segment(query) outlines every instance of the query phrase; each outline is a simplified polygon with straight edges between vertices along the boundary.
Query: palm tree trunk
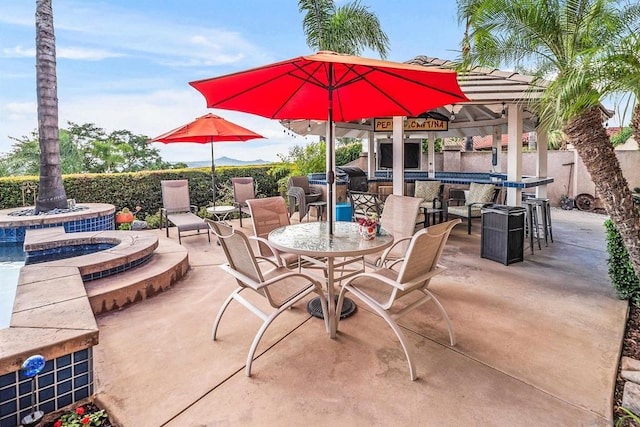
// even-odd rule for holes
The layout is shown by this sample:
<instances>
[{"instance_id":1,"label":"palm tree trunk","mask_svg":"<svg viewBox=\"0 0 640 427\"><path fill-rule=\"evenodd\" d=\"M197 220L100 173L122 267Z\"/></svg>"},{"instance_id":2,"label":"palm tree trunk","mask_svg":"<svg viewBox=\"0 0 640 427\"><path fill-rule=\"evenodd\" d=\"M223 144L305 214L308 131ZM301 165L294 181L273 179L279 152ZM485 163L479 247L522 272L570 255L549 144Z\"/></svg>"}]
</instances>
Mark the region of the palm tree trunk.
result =
<instances>
[{"instance_id":1,"label":"palm tree trunk","mask_svg":"<svg viewBox=\"0 0 640 427\"><path fill-rule=\"evenodd\" d=\"M563 127L563 131L575 148L585 165L596 187L597 194L603 201L606 212L614 222L622 238L627 249L635 272L640 278L640 216L634 202L627 182L623 175L612 145L605 129L602 125L602 115L599 107L593 107L584 114L575 118Z\"/></svg>"},{"instance_id":2,"label":"palm tree trunk","mask_svg":"<svg viewBox=\"0 0 640 427\"><path fill-rule=\"evenodd\" d=\"M636 104L632 117L631 124L632 134L636 142L636 143L640 145L640 99Z\"/></svg>"},{"instance_id":3,"label":"palm tree trunk","mask_svg":"<svg viewBox=\"0 0 640 427\"><path fill-rule=\"evenodd\" d=\"M51 0L37 0L36 11L36 63L38 126L40 153L40 174L38 194L36 202L36 212L49 211L56 208L67 208L67 200L62 181L60 159L58 120L57 78L56 73L56 59L52 4Z\"/></svg>"}]
</instances>

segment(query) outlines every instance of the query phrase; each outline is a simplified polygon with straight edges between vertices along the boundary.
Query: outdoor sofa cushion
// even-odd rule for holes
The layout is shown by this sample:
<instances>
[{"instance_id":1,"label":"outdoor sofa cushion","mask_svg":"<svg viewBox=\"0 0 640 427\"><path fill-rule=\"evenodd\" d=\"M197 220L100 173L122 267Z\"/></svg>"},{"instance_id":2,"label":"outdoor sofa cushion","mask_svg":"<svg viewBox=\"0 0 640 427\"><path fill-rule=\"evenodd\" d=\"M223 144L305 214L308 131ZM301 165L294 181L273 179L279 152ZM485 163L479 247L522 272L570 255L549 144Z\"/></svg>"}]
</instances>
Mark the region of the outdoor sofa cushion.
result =
<instances>
[{"instance_id":1,"label":"outdoor sofa cushion","mask_svg":"<svg viewBox=\"0 0 640 427\"><path fill-rule=\"evenodd\" d=\"M465 205L469 205L477 203L482 204L492 203L493 199L495 186L492 184L481 184L472 182L469 187L469 191L465 201Z\"/></svg>"}]
</instances>

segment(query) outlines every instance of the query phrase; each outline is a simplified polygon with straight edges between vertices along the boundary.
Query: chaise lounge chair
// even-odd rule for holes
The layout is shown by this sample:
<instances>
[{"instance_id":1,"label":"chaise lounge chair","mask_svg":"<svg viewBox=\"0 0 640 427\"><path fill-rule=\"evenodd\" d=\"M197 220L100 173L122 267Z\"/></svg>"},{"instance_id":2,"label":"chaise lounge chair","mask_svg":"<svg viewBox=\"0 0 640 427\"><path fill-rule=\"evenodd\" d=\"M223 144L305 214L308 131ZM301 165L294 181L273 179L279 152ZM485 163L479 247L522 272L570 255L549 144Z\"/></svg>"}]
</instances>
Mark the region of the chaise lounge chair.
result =
<instances>
[{"instance_id":1,"label":"chaise lounge chair","mask_svg":"<svg viewBox=\"0 0 640 427\"><path fill-rule=\"evenodd\" d=\"M182 232L195 231L199 234L201 230L205 230L210 241L209 227L202 219L193 213L198 211L197 206L190 204L189 189L187 180L162 180L161 183L163 206L161 210L160 225L161 229L163 225L163 219L166 227L166 236L169 237L169 223L174 224L178 231L179 244L181 243Z\"/></svg>"}]
</instances>

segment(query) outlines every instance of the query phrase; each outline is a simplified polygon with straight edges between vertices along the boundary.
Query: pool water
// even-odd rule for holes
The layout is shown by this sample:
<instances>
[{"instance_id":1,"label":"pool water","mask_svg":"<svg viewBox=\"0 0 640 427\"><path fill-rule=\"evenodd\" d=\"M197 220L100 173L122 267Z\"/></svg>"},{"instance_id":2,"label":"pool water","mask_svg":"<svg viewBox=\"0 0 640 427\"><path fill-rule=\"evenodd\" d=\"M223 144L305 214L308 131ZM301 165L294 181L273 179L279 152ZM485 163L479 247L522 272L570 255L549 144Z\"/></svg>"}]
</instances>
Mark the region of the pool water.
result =
<instances>
[{"instance_id":1,"label":"pool water","mask_svg":"<svg viewBox=\"0 0 640 427\"><path fill-rule=\"evenodd\" d=\"M78 256L90 254L100 251L110 249L116 246L116 244L108 243L97 243L93 244L88 244L67 246L61 247L38 251L32 251L27 254L25 264L30 265L39 263L65 259Z\"/></svg>"},{"instance_id":2,"label":"pool water","mask_svg":"<svg viewBox=\"0 0 640 427\"><path fill-rule=\"evenodd\" d=\"M8 327L10 323L20 269L25 263L25 254L22 249L23 247L22 243L4 243L0 245L0 282L0 329Z\"/></svg>"},{"instance_id":3,"label":"pool water","mask_svg":"<svg viewBox=\"0 0 640 427\"><path fill-rule=\"evenodd\" d=\"M27 254L23 251L23 242L17 243L0 243L0 329L9 327L13 308L18 280L21 266L63 259L89 254L112 248L116 244L104 243L67 246L39 251L34 251Z\"/></svg>"}]
</instances>

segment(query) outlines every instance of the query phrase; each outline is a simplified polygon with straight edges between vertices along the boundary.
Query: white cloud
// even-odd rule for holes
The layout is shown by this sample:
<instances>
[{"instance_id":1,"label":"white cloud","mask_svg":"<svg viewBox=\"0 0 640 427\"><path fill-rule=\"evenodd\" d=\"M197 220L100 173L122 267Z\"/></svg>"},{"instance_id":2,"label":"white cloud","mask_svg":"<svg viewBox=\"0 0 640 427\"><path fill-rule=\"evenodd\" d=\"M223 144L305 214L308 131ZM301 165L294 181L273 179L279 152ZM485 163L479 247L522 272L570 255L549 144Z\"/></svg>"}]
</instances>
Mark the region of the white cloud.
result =
<instances>
[{"instance_id":1,"label":"white cloud","mask_svg":"<svg viewBox=\"0 0 640 427\"><path fill-rule=\"evenodd\" d=\"M233 111L204 109L204 99L194 90L161 90L147 94L99 95L67 100L61 104L59 118L61 127L65 127L68 120L80 124L90 122L108 131L126 129L134 133L154 137L187 123L209 112L213 112L231 121L265 136L266 140L254 140L243 143L216 143L214 148L216 157L226 156L243 160L254 160L259 158L270 161L278 161L277 153L286 154L292 144L302 144L306 141L302 137L292 138L284 134L282 126L276 121ZM210 146L186 143L180 144L165 144L157 143L155 147L159 148L164 159L170 161L183 161L206 160L211 159Z\"/></svg>"},{"instance_id":2,"label":"white cloud","mask_svg":"<svg viewBox=\"0 0 640 427\"><path fill-rule=\"evenodd\" d=\"M121 53L116 53L101 49L91 49L79 47L61 47L56 49L56 54L57 58L61 58L79 60L88 60L95 61L109 58L126 56Z\"/></svg>"},{"instance_id":3,"label":"white cloud","mask_svg":"<svg viewBox=\"0 0 640 427\"><path fill-rule=\"evenodd\" d=\"M193 90L162 90L145 94L99 95L66 100L59 105L59 125L63 128L71 121L78 124L93 123L107 131L126 129L134 133L154 137L191 121L198 117L212 112L264 136L268 139L252 140L244 143L226 142L216 143L214 149L216 158L224 156L244 160L252 160L261 159L269 161L279 161L277 154L286 154L291 145L301 145L307 143L303 137L292 138L286 135L278 121L233 111L205 109L202 96ZM29 133L37 127L36 103L11 103L0 107L0 112L4 116L0 138L0 152L10 151L11 143L5 136L20 137ZM211 146L190 143L174 144L153 143L160 151L163 158L168 161L184 161L209 160L211 156Z\"/></svg>"},{"instance_id":4,"label":"white cloud","mask_svg":"<svg viewBox=\"0 0 640 427\"><path fill-rule=\"evenodd\" d=\"M95 61L110 58L126 56L122 53L111 52L103 49L94 49L79 47L64 47L56 46L56 58L61 59L86 60ZM3 49L3 56L9 58L26 58L24 57L34 58L36 54L36 48L24 48L20 45L16 46L16 47Z\"/></svg>"},{"instance_id":5,"label":"white cloud","mask_svg":"<svg viewBox=\"0 0 640 427\"><path fill-rule=\"evenodd\" d=\"M28 57L35 57L36 52L35 48L24 48L20 45L10 48L5 48L2 50L3 56L8 57L15 57L19 58Z\"/></svg>"},{"instance_id":6,"label":"white cloud","mask_svg":"<svg viewBox=\"0 0 640 427\"><path fill-rule=\"evenodd\" d=\"M89 7L83 7L78 4L65 8L65 13L56 14L56 29L58 36L58 43L63 44L66 37L72 39L82 39L86 44L103 46L107 52L117 52L147 54L149 60L160 63L184 66L197 66L235 63L245 60L260 63L266 59L262 49L249 42L240 33L219 28L196 25L177 18L170 21L148 14L141 14L130 9L124 11L112 5L106 6L99 3Z\"/></svg>"},{"instance_id":7,"label":"white cloud","mask_svg":"<svg viewBox=\"0 0 640 427\"><path fill-rule=\"evenodd\" d=\"M36 111L36 107L37 107L35 102L23 102L19 103L17 102L8 103L5 107L5 110L10 114L34 114Z\"/></svg>"},{"instance_id":8,"label":"white cloud","mask_svg":"<svg viewBox=\"0 0 640 427\"><path fill-rule=\"evenodd\" d=\"M264 49L251 43L241 33L218 27L202 25L193 21L189 14L177 16L164 17L147 10L141 12L129 7L124 8L103 2L92 2L90 6L84 2L59 0L55 5L55 25L58 56L72 59L95 60L125 55L143 55L150 61L165 64L185 66L215 65L245 62L244 65L253 65L274 60L264 54ZM29 27L33 26L33 5L21 0L15 0L11 3L0 5L0 23ZM15 57L35 56L33 47L26 48L20 45L14 48L3 48L3 54ZM80 39L87 46L74 46ZM32 43L31 38L27 44Z\"/></svg>"}]
</instances>

